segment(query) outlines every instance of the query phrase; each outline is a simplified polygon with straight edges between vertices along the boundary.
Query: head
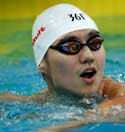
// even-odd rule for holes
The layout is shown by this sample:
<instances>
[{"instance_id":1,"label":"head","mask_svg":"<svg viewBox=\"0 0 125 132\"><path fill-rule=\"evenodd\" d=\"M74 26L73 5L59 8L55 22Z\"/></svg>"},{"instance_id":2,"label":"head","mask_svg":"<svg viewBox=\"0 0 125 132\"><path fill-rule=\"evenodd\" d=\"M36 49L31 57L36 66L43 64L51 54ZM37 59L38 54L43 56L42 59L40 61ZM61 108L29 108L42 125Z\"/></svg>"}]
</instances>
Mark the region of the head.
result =
<instances>
[{"instance_id":1,"label":"head","mask_svg":"<svg viewBox=\"0 0 125 132\"><path fill-rule=\"evenodd\" d=\"M105 52L102 43L103 40L96 25L92 19L86 14L76 7L72 5L66 4L61 4L50 8L46 10L41 14L37 18L33 26L32 36L33 40L33 47L36 61L39 71L44 75L48 85L49 90L51 91L72 93L77 95L81 95L93 92L97 92L103 75L104 64L105 60Z\"/></svg>"}]
</instances>

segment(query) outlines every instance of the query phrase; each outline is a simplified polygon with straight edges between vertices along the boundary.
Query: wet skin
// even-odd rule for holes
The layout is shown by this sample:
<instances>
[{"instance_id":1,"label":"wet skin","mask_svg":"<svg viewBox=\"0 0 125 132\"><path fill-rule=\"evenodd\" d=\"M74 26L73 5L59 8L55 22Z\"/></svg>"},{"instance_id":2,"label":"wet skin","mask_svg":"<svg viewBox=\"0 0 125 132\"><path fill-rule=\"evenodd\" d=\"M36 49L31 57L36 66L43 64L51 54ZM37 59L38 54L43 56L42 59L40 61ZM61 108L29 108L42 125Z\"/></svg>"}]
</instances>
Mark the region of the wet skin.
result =
<instances>
[{"instance_id":1,"label":"wet skin","mask_svg":"<svg viewBox=\"0 0 125 132\"><path fill-rule=\"evenodd\" d=\"M51 49L49 48L44 60L41 64L39 70L41 72L45 74L47 83L48 85L48 89L51 91L55 91L58 93L67 93L67 92L75 94L80 96L89 93L98 92L99 90L99 86L102 79L104 66L105 60L105 51L103 46L102 44L101 48L95 51L92 51L89 47L85 45L80 51L80 52L74 55L70 55L64 54L56 50ZM64 35L57 39L52 45L55 46L59 44L60 43L72 38L76 40L81 43L86 43L87 39L94 38L94 36L100 36L99 32L98 32L94 30L86 29L88 30L80 30L71 32ZM85 72L94 71L96 72L89 78L83 76L81 75Z\"/></svg>"},{"instance_id":2,"label":"wet skin","mask_svg":"<svg viewBox=\"0 0 125 132\"><path fill-rule=\"evenodd\" d=\"M103 45L102 45L100 49L95 51L93 51L87 46L83 46L83 47L80 51L80 52L74 55L67 55L59 52L59 51L49 48L44 59L41 63L38 68L40 72L44 74L48 85L47 89L40 92L31 96L22 96L13 94L5 93L1 93L0 95L0 99L4 100L13 101L17 100L22 102L35 101L39 103L44 103L45 101L49 101L49 99L41 98L39 97L43 97L41 95L46 94L50 95L54 92L58 93L59 94L65 94L79 96L81 97L87 94L94 93L98 93L104 96L108 96L108 100L104 100L99 104L98 104L96 108L100 111L101 109L103 114L103 110L108 109L109 110L113 107L118 105L125 106L125 84L121 84L112 80L107 78L103 78L103 73L105 61L105 51ZM60 42L73 38L81 43L86 43L88 39L96 35L100 35L97 31L88 29L89 30L81 30L68 33L62 36L55 41L52 45L58 45ZM82 121L75 122L75 121L68 124L68 123L50 128L50 130L62 130L71 128L83 125L86 122L80 122ZM101 119L95 121L113 121L111 119L107 118L110 113L107 111L108 112L101 115L100 114L99 118ZM95 71L93 75L89 78L81 75L86 72L92 72L90 71ZM95 120L89 118L88 122L94 122ZM125 113L123 110L123 114ZM94 113L95 117L96 113ZM87 114L88 118L89 114ZM102 117L107 117L105 118Z\"/></svg>"}]
</instances>

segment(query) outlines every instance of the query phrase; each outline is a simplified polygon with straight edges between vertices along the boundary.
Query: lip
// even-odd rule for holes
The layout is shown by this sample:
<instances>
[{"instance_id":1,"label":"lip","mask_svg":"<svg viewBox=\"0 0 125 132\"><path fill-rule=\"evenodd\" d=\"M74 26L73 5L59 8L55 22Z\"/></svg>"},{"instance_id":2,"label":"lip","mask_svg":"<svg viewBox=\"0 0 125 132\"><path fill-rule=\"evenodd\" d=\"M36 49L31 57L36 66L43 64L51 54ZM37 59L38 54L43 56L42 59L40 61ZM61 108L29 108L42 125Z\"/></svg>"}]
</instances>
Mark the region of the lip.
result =
<instances>
[{"instance_id":1,"label":"lip","mask_svg":"<svg viewBox=\"0 0 125 132\"><path fill-rule=\"evenodd\" d=\"M96 79L97 69L94 67L89 67L83 70L82 71L80 75L80 77L85 83L90 85L93 84ZM85 77L81 75L85 72L87 71L91 71L95 72L93 76L88 78L89 77Z\"/></svg>"}]
</instances>

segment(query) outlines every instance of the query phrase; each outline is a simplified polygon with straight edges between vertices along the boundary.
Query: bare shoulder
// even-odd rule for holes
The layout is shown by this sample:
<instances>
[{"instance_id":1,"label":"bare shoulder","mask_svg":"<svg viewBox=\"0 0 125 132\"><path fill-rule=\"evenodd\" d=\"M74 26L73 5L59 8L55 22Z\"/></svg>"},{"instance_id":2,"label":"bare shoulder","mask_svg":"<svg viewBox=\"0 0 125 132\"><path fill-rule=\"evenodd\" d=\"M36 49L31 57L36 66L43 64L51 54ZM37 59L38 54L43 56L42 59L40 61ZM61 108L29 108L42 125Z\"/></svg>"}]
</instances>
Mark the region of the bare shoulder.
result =
<instances>
[{"instance_id":1,"label":"bare shoulder","mask_svg":"<svg viewBox=\"0 0 125 132\"><path fill-rule=\"evenodd\" d=\"M51 94L48 89L47 87L46 89L42 90L39 92L35 94L31 95L31 100L38 103L44 103L51 100L52 96L51 98Z\"/></svg>"},{"instance_id":2,"label":"bare shoulder","mask_svg":"<svg viewBox=\"0 0 125 132\"><path fill-rule=\"evenodd\" d=\"M125 97L125 84L123 83L119 83L121 82L116 81L109 77L104 77L103 80L103 91L104 95L107 95L112 98L113 97L124 95Z\"/></svg>"},{"instance_id":3,"label":"bare shoulder","mask_svg":"<svg viewBox=\"0 0 125 132\"><path fill-rule=\"evenodd\" d=\"M125 106L125 84L121 83L117 81L112 80L114 79L108 78L104 78L102 82L103 86L103 96L106 97L107 97L105 101L102 102L97 106L101 109L109 108L108 109L112 108L112 106L118 106L116 105Z\"/></svg>"}]
</instances>

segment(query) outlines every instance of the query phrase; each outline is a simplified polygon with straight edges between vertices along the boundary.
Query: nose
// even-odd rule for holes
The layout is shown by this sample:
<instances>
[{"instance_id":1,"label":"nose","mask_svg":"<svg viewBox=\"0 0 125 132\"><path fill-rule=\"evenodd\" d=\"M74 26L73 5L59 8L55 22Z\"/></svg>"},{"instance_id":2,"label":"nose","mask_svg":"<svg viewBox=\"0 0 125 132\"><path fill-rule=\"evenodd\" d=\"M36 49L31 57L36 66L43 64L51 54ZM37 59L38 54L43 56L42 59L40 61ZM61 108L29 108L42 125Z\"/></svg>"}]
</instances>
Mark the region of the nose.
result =
<instances>
[{"instance_id":1,"label":"nose","mask_svg":"<svg viewBox=\"0 0 125 132\"><path fill-rule=\"evenodd\" d=\"M85 64L89 64L89 65L94 62L94 57L93 52L88 48L90 47L84 46L83 47L80 52L80 58L79 56L80 63Z\"/></svg>"}]
</instances>

